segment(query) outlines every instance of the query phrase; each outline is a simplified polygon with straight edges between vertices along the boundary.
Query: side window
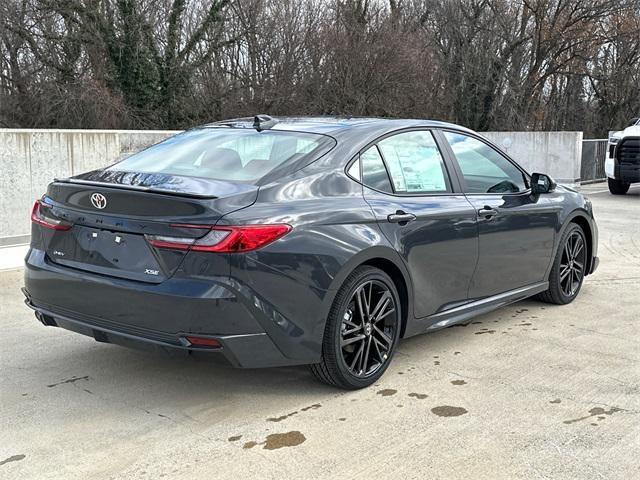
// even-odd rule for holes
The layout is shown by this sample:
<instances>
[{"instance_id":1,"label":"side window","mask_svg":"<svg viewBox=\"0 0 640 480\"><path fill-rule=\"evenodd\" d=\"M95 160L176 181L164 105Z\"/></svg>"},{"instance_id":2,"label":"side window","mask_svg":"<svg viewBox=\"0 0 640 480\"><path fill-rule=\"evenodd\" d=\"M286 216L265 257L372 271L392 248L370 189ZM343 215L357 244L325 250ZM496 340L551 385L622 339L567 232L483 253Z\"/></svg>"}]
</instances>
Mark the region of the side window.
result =
<instances>
[{"instance_id":1,"label":"side window","mask_svg":"<svg viewBox=\"0 0 640 480\"><path fill-rule=\"evenodd\" d=\"M472 137L458 133L443 131L444 134L454 153L463 175L466 186L465 193L515 193L524 191L528 188L526 178L521 171L501 154L483 142Z\"/></svg>"},{"instance_id":2,"label":"side window","mask_svg":"<svg viewBox=\"0 0 640 480\"><path fill-rule=\"evenodd\" d=\"M389 170L395 192L400 193L434 193L451 191L447 172L443 160L432 133L428 131L412 131L395 135L380 141L378 145Z\"/></svg>"},{"instance_id":3,"label":"side window","mask_svg":"<svg viewBox=\"0 0 640 480\"><path fill-rule=\"evenodd\" d=\"M348 175L359 182L361 182L360 161L359 157L357 160L352 163L347 172Z\"/></svg>"},{"instance_id":4,"label":"side window","mask_svg":"<svg viewBox=\"0 0 640 480\"><path fill-rule=\"evenodd\" d=\"M392 193L392 190L386 168L377 147L374 145L360 155L360 160L362 164L362 181L365 185L377 190L385 192Z\"/></svg>"}]
</instances>

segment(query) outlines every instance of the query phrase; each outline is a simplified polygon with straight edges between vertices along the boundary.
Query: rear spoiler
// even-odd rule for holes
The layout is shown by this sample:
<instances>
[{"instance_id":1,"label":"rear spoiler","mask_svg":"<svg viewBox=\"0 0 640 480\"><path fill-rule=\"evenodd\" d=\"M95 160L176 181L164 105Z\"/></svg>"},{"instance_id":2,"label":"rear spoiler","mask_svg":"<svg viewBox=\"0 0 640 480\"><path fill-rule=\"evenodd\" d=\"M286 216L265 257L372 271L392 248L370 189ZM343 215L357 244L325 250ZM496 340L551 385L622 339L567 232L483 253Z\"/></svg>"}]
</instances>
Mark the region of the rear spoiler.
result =
<instances>
[{"instance_id":1,"label":"rear spoiler","mask_svg":"<svg viewBox=\"0 0 640 480\"><path fill-rule=\"evenodd\" d=\"M58 179L60 178L54 178L54 182L59 183L68 183L103 187L128 190L144 191L145 192L184 197L202 199L214 199L218 198L217 196L192 193L160 188L134 185L127 185L96 181L68 178Z\"/></svg>"}]
</instances>

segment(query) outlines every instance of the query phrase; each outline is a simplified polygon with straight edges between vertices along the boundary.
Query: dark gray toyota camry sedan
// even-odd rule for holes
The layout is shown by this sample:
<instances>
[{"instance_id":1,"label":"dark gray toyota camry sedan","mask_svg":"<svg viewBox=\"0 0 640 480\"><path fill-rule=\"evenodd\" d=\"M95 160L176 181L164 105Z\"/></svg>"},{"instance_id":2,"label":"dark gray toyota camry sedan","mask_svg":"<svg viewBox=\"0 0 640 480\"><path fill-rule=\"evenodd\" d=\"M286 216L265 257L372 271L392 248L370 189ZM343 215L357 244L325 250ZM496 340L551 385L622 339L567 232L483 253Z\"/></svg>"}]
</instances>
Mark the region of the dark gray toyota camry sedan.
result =
<instances>
[{"instance_id":1,"label":"dark gray toyota camry sedan","mask_svg":"<svg viewBox=\"0 0 640 480\"><path fill-rule=\"evenodd\" d=\"M381 377L391 361L400 339L467 321L472 317L531 296L555 304L568 304L578 295L584 278L597 268L597 231L590 202L577 192L554 183L548 175L527 172L479 134L454 124L420 120L313 118L272 118L265 115L210 124L181 133L104 169L54 181L32 210L32 245L26 258L25 299L43 324L74 330L102 342L216 357L240 368L308 364L318 379L349 390L368 386Z\"/></svg>"}]
</instances>

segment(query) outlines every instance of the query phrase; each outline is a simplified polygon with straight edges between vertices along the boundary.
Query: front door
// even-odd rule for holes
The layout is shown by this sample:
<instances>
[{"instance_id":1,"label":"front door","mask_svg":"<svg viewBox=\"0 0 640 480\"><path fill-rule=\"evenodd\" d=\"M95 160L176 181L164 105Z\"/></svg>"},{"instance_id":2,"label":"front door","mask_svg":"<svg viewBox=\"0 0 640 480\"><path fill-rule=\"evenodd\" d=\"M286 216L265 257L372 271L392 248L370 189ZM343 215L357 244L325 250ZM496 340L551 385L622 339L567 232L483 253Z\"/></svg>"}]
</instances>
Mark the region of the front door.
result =
<instances>
[{"instance_id":1,"label":"front door","mask_svg":"<svg viewBox=\"0 0 640 480\"><path fill-rule=\"evenodd\" d=\"M510 160L488 144L473 136L451 131L443 131L444 136L456 160L463 190L477 213L479 240L479 260L469 288L469 299L478 299L544 281L553 250L557 222L560 209L547 197L531 194L528 176Z\"/></svg>"}]
</instances>

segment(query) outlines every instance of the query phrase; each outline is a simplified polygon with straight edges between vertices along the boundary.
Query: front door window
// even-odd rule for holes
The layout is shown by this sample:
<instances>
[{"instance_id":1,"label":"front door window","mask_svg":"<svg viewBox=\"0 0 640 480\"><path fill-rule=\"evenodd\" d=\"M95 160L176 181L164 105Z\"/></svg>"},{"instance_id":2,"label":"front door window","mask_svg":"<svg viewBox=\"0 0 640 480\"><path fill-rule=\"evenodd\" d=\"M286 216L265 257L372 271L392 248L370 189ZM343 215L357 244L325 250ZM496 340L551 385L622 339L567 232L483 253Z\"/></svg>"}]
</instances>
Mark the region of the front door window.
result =
<instances>
[{"instance_id":1,"label":"front door window","mask_svg":"<svg viewBox=\"0 0 640 480\"><path fill-rule=\"evenodd\" d=\"M515 165L494 149L485 143L475 138L460 133L445 131L444 134L454 153L463 175L465 187L465 193L517 193L527 190L528 186L525 176Z\"/></svg>"}]
</instances>

